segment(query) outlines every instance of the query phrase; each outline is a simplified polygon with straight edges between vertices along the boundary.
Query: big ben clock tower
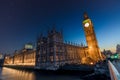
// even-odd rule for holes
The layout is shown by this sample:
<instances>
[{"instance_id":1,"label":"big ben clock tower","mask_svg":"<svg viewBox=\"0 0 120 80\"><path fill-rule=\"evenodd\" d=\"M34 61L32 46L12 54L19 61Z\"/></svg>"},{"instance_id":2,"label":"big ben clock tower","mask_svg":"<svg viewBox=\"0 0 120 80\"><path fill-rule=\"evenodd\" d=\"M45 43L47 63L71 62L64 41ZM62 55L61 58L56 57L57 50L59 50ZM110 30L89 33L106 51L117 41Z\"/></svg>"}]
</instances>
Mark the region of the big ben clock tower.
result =
<instances>
[{"instance_id":1,"label":"big ben clock tower","mask_svg":"<svg viewBox=\"0 0 120 80\"><path fill-rule=\"evenodd\" d=\"M84 13L84 15L83 26L86 38L86 40L88 48L88 57L90 58L95 62L100 61L102 59L101 54L97 41L96 36L94 30L93 24L91 20L88 16L87 13Z\"/></svg>"}]
</instances>

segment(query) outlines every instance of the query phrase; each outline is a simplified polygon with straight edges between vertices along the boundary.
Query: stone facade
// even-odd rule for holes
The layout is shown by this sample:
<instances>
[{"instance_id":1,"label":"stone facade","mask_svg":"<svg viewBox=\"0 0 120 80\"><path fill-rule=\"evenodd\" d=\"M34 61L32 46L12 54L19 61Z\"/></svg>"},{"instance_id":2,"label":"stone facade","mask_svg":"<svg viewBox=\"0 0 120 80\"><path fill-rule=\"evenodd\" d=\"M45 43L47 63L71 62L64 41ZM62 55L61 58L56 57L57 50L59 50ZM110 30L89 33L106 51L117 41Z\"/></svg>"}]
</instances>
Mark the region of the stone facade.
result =
<instances>
[{"instance_id":1,"label":"stone facade","mask_svg":"<svg viewBox=\"0 0 120 80\"><path fill-rule=\"evenodd\" d=\"M14 55L6 55L4 62L4 65L15 65L28 66L34 66L35 64L35 59L36 51L32 49L30 50L25 49L18 52L15 52Z\"/></svg>"},{"instance_id":2,"label":"stone facade","mask_svg":"<svg viewBox=\"0 0 120 80\"><path fill-rule=\"evenodd\" d=\"M41 34L37 41L36 56L36 68L47 69L54 68L58 68L58 67L63 65L66 64L79 64L83 63L81 61L83 57L87 57L88 54L87 47L83 46L84 45L79 46L68 42L69 43L65 43L63 40L63 37L62 32L59 32L54 29L56 28L54 28L50 31L48 31L48 33L47 37L46 37Z\"/></svg>"},{"instance_id":3,"label":"stone facade","mask_svg":"<svg viewBox=\"0 0 120 80\"><path fill-rule=\"evenodd\" d=\"M103 60L102 55L99 48L96 36L94 29L93 24L91 20L88 16L87 13L84 13L84 15L83 26L86 39L87 44L88 46L88 50L89 56L88 57L94 61L92 62L97 62L101 60Z\"/></svg>"},{"instance_id":4,"label":"stone facade","mask_svg":"<svg viewBox=\"0 0 120 80\"><path fill-rule=\"evenodd\" d=\"M22 65L31 66L35 66L35 68L42 69L50 69L54 70L59 68L59 67L64 65L67 64L93 64L101 60L103 60L102 57L102 55L99 48L95 34L93 25L91 20L86 13L84 15L83 26L85 34L87 45L88 46L78 45L68 42L64 42L63 35L62 31L57 31L54 26L53 29L47 32L49 33L45 36L42 35L42 34L38 37L36 46L36 50L23 50L23 51L19 53L15 53L13 56L9 56L5 57L5 60L4 65L10 65L8 64L17 65ZM32 48L32 46L26 45L27 48Z\"/></svg>"}]
</instances>

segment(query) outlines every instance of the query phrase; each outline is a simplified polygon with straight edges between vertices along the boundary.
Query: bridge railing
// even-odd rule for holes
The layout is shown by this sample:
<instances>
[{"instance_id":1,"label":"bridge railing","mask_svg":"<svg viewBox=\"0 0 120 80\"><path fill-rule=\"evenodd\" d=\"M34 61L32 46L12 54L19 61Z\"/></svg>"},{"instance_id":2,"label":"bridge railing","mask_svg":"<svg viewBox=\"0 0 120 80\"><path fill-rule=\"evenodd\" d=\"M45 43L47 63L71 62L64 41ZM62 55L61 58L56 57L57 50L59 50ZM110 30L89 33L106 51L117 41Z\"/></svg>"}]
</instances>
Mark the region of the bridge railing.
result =
<instances>
[{"instance_id":1,"label":"bridge railing","mask_svg":"<svg viewBox=\"0 0 120 80\"><path fill-rule=\"evenodd\" d=\"M118 71L114 65L109 61L108 60L108 65L110 73L111 80L120 80L120 75Z\"/></svg>"}]
</instances>

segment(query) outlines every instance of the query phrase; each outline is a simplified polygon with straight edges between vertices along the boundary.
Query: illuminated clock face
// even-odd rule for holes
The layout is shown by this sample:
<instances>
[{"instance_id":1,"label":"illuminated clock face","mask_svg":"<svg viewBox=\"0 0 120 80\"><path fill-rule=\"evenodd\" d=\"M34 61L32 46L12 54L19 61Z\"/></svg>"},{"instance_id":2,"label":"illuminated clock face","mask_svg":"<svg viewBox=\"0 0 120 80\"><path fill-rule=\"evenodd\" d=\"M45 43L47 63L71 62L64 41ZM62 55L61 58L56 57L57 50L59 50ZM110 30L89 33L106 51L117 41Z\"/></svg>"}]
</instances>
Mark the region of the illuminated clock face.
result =
<instances>
[{"instance_id":1,"label":"illuminated clock face","mask_svg":"<svg viewBox=\"0 0 120 80\"><path fill-rule=\"evenodd\" d=\"M89 23L88 22L84 24L85 27L89 27Z\"/></svg>"}]
</instances>

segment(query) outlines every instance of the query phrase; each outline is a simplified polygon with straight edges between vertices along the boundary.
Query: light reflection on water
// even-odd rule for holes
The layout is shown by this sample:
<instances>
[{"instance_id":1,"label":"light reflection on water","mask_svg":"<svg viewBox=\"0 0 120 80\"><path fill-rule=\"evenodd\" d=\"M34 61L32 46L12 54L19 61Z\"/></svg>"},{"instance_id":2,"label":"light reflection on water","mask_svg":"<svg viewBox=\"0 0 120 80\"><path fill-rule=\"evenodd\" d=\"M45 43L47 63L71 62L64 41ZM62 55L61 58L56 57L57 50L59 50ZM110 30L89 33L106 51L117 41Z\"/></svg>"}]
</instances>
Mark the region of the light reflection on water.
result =
<instances>
[{"instance_id":1,"label":"light reflection on water","mask_svg":"<svg viewBox=\"0 0 120 80\"><path fill-rule=\"evenodd\" d=\"M35 77L34 72L30 72L19 70L8 68L4 68L2 69L1 69L0 73L0 77L1 79L0 80L29 80L27 79L31 80L35 80Z\"/></svg>"},{"instance_id":2,"label":"light reflection on water","mask_svg":"<svg viewBox=\"0 0 120 80\"><path fill-rule=\"evenodd\" d=\"M19 70L10 68L2 67L4 68L0 68L0 80L80 80L80 78L78 77L66 75L55 75L43 74L39 72L35 71L31 71Z\"/></svg>"}]
</instances>

